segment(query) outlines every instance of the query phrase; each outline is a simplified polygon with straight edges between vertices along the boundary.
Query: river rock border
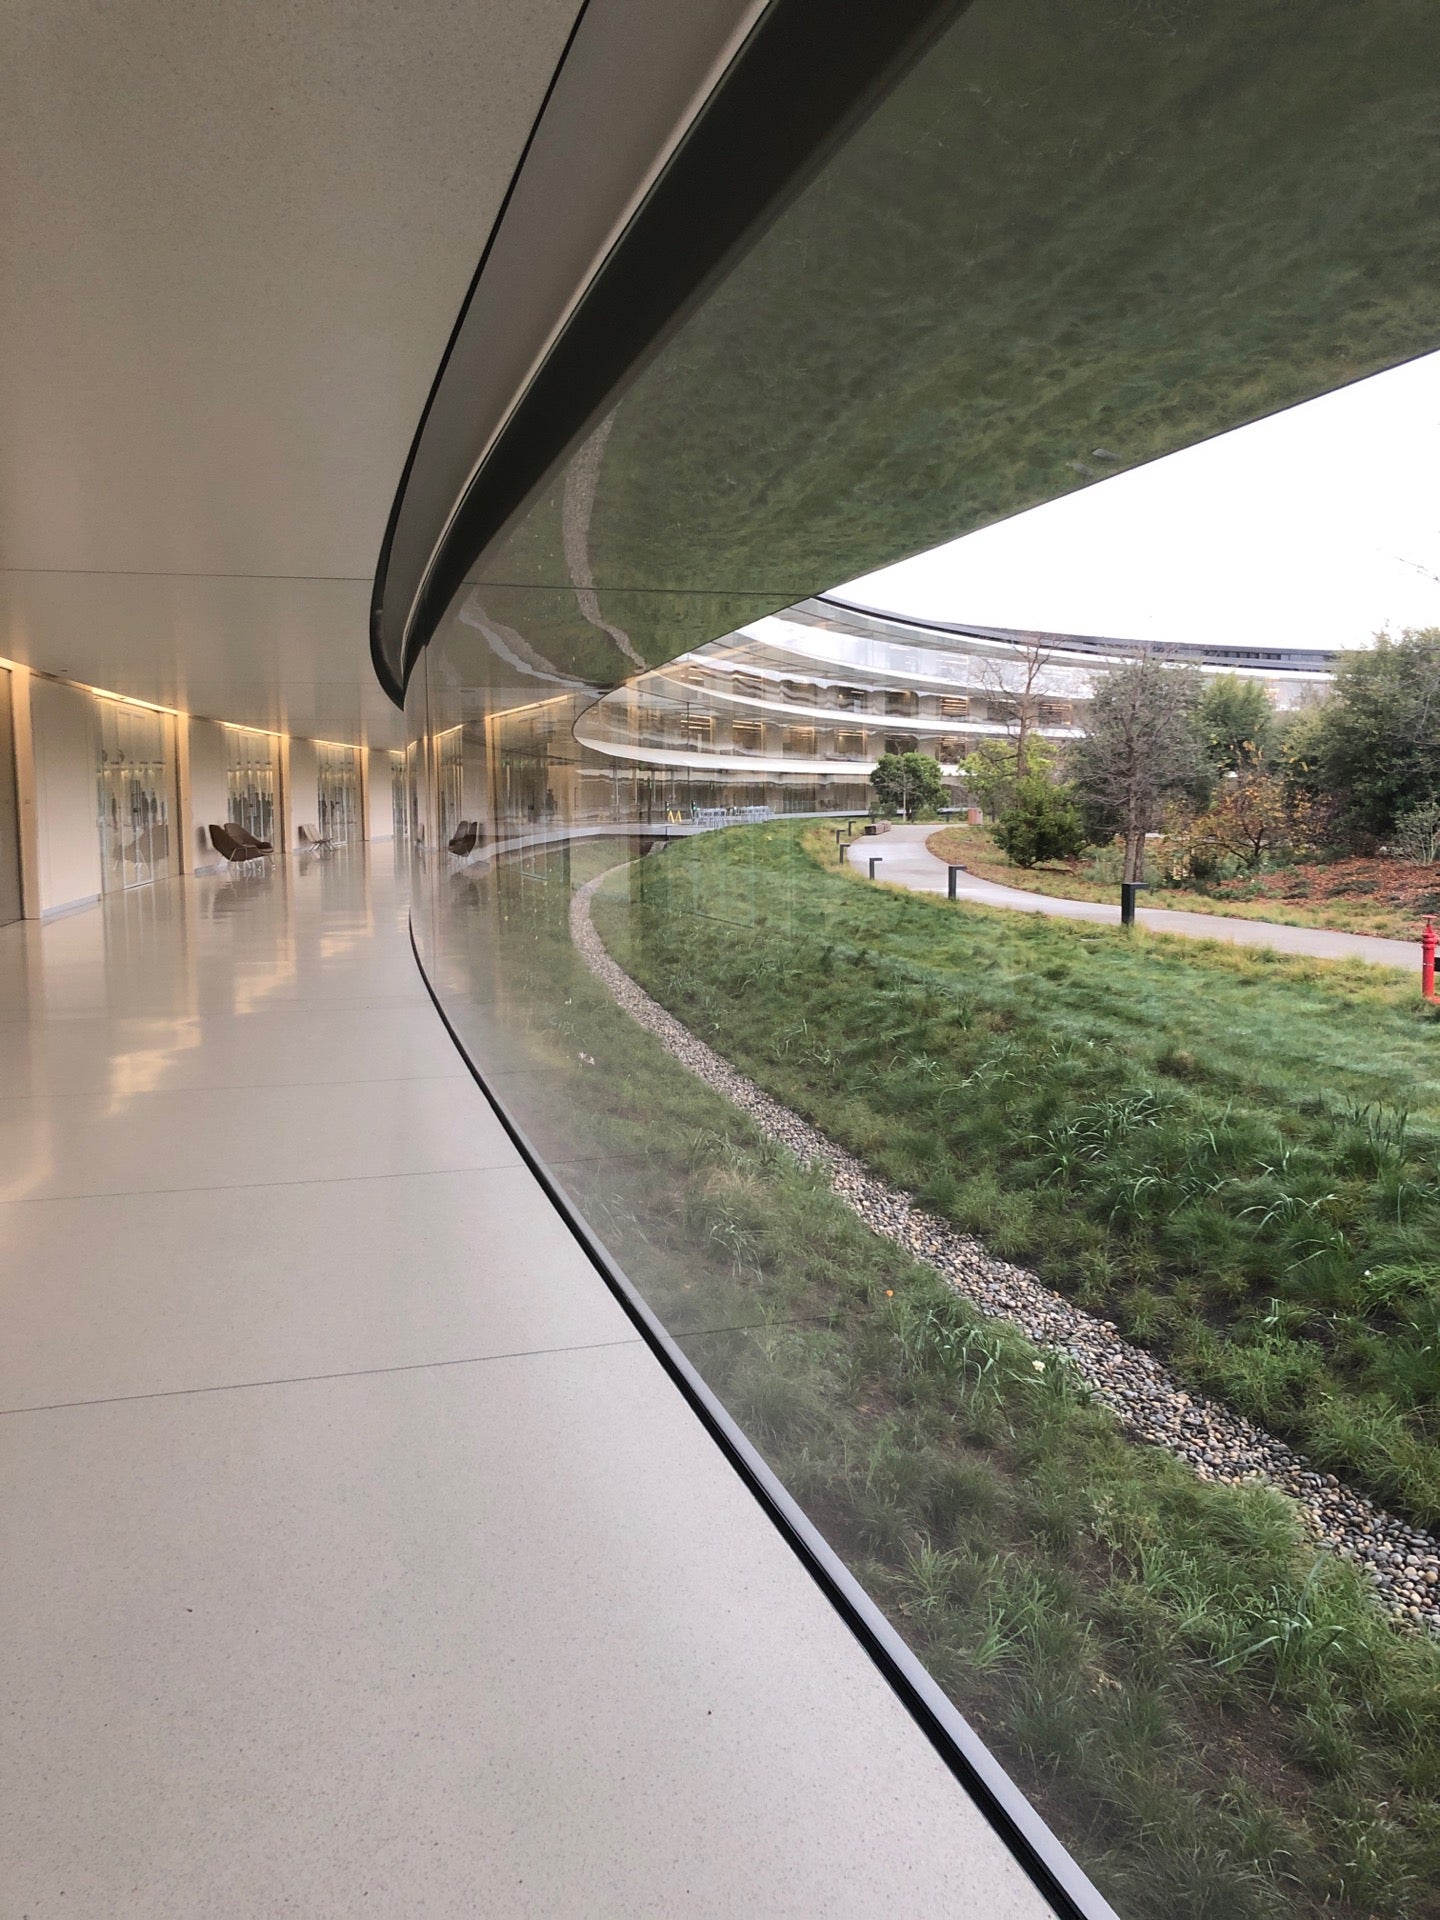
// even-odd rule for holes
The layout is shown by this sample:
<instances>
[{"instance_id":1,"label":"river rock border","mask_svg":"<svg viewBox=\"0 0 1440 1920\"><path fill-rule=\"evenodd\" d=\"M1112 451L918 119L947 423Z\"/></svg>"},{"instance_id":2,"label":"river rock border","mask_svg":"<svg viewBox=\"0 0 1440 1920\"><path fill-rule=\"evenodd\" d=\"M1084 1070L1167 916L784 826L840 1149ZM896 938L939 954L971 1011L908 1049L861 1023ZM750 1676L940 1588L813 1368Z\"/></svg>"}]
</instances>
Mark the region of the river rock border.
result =
<instances>
[{"instance_id":1,"label":"river rock border","mask_svg":"<svg viewBox=\"0 0 1440 1920\"><path fill-rule=\"evenodd\" d=\"M1112 1324L1074 1305L1030 1273L989 1253L981 1242L919 1206L911 1195L877 1178L862 1163L757 1086L656 1002L609 956L592 921L591 904L604 873L579 888L571 898L569 924L572 941L587 966L616 1002L697 1077L745 1111L761 1132L828 1176L831 1187L868 1227L931 1267L980 1312L1012 1323L1043 1349L1066 1358L1095 1397L1113 1411L1130 1437L1164 1449L1190 1466L1200 1479L1228 1484L1263 1479L1294 1500L1310 1534L1367 1573L1387 1610L1402 1623L1440 1634L1440 1543L1312 1465L1291 1447L1215 1400L1189 1391L1156 1357L1126 1341Z\"/></svg>"}]
</instances>

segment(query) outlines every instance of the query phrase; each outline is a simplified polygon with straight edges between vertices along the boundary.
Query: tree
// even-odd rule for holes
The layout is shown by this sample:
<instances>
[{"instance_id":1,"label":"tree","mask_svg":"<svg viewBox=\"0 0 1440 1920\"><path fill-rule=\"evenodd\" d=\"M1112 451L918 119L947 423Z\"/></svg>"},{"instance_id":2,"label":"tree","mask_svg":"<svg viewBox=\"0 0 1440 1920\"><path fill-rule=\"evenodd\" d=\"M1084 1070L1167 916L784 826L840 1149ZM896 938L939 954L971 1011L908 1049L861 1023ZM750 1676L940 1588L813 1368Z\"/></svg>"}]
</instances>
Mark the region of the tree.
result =
<instances>
[{"instance_id":1,"label":"tree","mask_svg":"<svg viewBox=\"0 0 1440 1920\"><path fill-rule=\"evenodd\" d=\"M1009 803L998 818L994 837L1013 864L1028 868L1045 861L1069 859L1080 852L1085 843L1084 825L1072 789L1055 783L1044 774L1032 773L1017 782Z\"/></svg>"},{"instance_id":2,"label":"tree","mask_svg":"<svg viewBox=\"0 0 1440 1920\"><path fill-rule=\"evenodd\" d=\"M1226 672L1208 679L1199 703L1199 722L1208 761L1219 772L1237 771L1243 767L1260 765L1267 761L1275 730L1274 710L1263 683Z\"/></svg>"},{"instance_id":3,"label":"tree","mask_svg":"<svg viewBox=\"0 0 1440 1920\"><path fill-rule=\"evenodd\" d=\"M1440 796L1440 628L1405 631L1397 641L1380 634L1373 649L1348 654L1337 669L1333 693L1321 711L1313 751L1315 778L1340 801L1346 826L1359 835L1388 836L1400 815Z\"/></svg>"},{"instance_id":4,"label":"tree","mask_svg":"<svg viewBox=\"0 0 1440 1920\"><path fill-rule=\"evenodd\" d=\"M1157 653L1146 653L1129 663L1112 668L1098 678L1086 722L1088 730L1072 751L1070 772L1092 827L1124 837L1124 881L1143 882L1146 834L1158 829L1166 801L1183 793L1199 800L1207 786L1207 771L1198 721L1201 681L1195 669L1167 665Z\"/></svg>"},{"instance_id":5,"label":"tree","mask_svg":"<svg viewBox=\"0 0 1440 1920\"><path fill-rule=\"evenodd\" d=\"M964 762L961 769L966 789L992 819L996 819L1012 804L1019 782L1016 770L1014 749L1007 741L987 740L976 747ZM1028 777L1050 774L1056 758L1054 745L1042 736L1032 736L1027 745Z\"/></svg>"},{"instance_id":6,"label":"tree","mask_svg":"<svg viewBox=\"0 0 1440 1920\"><path fill-rule=\"evenodd\" d=\"M1011 650L1003 655L980 655L977 660L977 679L992 697L990 702L992 717L997 709L1003 714L1007 735L1013 746L1009 758L1012 777L1018 781L1037 770L1035 749L1042 737L1036 735L1041 705L1042 674L1053 658L1053 648L1037 635L1018 635Z\"/></svg>"},{"instance_id":7,"label":"tree","mask_svg":"<svg viewBox=\"0 0 1440 1920\"><path fill-rule=\"evenodd\" d=\"M946 795L939 763L932 757L916 751L902 753L887 753L881 756L870 776L870 782L883 811L899 811L907 821L923 810L934 810L945 803Z\"/></svg>"},{"instance_id":8,"label":"tree","mask_svg":"<svg viewBox=\"0 0 1440 1920\"><path fill-rule=\"evenodd\" d=\"M1266 855L1291 841L1291 819L1283 780L1252 765L1230 773L1221 779L1212 807L1194 822L1189 835L1191 871L1198 877L1214 869L1220 856L1230 855L1252 871L1260 866Z\"/></svg>"}]
</instances>

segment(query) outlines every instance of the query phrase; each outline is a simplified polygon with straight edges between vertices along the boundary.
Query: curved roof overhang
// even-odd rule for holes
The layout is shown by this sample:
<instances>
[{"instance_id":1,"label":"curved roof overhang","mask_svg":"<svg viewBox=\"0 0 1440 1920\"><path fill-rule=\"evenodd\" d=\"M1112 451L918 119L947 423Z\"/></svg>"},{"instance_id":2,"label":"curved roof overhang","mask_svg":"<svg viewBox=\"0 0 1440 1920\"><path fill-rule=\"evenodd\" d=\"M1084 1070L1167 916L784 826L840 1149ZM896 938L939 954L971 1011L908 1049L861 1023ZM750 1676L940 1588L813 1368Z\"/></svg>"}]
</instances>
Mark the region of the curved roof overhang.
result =
<instances>
[{"instance_id":1,"label":"curved roof overhang","mask_svg":"<svg viewBox=\"0 0 1440 1920\"><path fill-rule=\"evenodd\" d=\"M815 0L718 0L677 8L663 0L588 0L544 104L458 321L412 446L377 566L371 621L372 658L380 681L398 702L411 668L478 554L502 535L643 366L841 139L964 8L966 0L892 0L878 8Z\"/></svg>"}]
</instances>

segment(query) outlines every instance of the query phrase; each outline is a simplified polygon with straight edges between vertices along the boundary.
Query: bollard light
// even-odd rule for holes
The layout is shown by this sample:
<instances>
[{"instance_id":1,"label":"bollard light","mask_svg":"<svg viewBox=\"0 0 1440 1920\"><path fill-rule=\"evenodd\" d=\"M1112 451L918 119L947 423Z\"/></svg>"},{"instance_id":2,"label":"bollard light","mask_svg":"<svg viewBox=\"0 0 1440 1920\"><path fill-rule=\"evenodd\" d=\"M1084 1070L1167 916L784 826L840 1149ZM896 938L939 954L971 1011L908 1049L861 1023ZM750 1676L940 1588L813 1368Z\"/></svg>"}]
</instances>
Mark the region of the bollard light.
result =
<instances>
[{"instance_id":1,"label":"bollard light","mask_svg":"<svg viewBox=\"0 0 1440 1920\"><path fill-rule=\"evenodd\" d=\"M957 875L965 870L960 866L951 864L948 868L948 898L952 901L957 900Z\"/></svg>"},{"instance_id":2,"label":"bollard light","mask_svg":"<svg viewBox=\"0 0 1440 1920\"><path fill-rule=\"evenodd\" d=\"M883 858L882 856L871 856L868 861L869 871L869 878L873 881L875 877L875 870L877 865L880 864Z\"/></svg>"}]
</instances>

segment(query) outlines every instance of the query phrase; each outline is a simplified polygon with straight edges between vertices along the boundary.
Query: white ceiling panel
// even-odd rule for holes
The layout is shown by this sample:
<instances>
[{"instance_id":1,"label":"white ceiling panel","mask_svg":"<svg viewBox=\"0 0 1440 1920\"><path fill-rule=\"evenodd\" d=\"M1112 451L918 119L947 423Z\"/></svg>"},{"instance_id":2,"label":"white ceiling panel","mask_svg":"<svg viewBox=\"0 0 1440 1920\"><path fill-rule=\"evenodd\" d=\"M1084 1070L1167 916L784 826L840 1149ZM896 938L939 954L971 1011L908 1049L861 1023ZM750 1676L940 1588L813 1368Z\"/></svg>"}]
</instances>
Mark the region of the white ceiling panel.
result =
<instances>
[{"instance_id":1,"label":"white ceiling panel","mask_svg":"<svg viewBox=\"0 0 1440 1920\"><path fill-rule=\"evenodd\" d=\"M400 470L448 334L576 12L575 0L485 0L181 6L177 0L11 0L0 36L0 652L40 667L237 721L341 738L398 739L398 718L372 682L366 622L371 578Z\"/></svg>"}]
</instances>

